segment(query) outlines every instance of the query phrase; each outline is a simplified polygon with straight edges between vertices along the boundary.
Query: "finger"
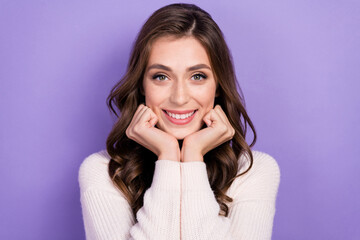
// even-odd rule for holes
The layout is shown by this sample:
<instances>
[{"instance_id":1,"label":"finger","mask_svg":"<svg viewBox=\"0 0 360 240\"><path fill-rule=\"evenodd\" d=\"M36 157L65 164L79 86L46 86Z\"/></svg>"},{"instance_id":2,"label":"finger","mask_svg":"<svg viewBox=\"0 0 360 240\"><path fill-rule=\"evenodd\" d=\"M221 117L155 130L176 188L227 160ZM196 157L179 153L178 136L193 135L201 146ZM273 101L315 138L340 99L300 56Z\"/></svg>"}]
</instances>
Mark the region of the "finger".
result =
<instances>
[{"instance_id":1,"label":"finger","mask_svg":"<svg viewBox=\"0 0 360 240\"><path fill-rule=\"evenodd\" d=\"M144 108L144 104L140 104L137 108L134 114L128 127L127 126L126 134L130 139L131 137L132 130L134 126L138 121L139 117L139 115L143 109Z\"/></svg>"},{"instance_id":2,"label":"finger","mask_svg":"<svg viewBox=\"0 0 360 240\"><path fill-rule=\"evenodd\" d=\"M141 117L146 110L147 108L148 107L142 104L138 106L140 107L138 108L140 108L138 113L135 115L134 115L133 119L134 117L134 124L138 123L140 121Z\"/></svg>"},{"instance_id":3,"label":"finger","mask_svg":"<svg viewBox=\"0 0 360 240\"><path fill-rule=\"evenodd\" d=\"M227 126L228 132L231 136L232 137L234 136L235 132L235 131L228 118L226 114L223 110L220 105L217 105L215 108L215 110L219 115L226 126Z\"/></svg>"},{"instance_id":4,"label":"finger","mask_svg":"<svg viewBox=\"0 0 360 240\"><path fill-rule=\"evenodd\" d=\"M150 127L154 127L157 122L158 122L158 118L156 114L152 111L153 110L149 108L149 110L145 113L150 115L149 119L150 118L149 122L150 126Z\"/></svg>"},{"instance_id":5,"label":"finger","mask_svg":"<svg viewBox=\"0 0 360 240\"><path fill-rule=\"evenodd\" d=\"M229 122L225 114L222 110L219 104L213 110L213 114L211 115L212 125L214 128L218 129L222 136L229 138L226 136L233 136L233 128Z\"/></svg>"},{"instance_id":6,"label":"finger","mask_svg":"<svg viewBox=\"0 0 360 240\"><path fill-rule=\"evenodd\" d=\"M144 104L140 104L137 108L134 114L133 115L133 121L137 119L139 113L140 113L144 106Z\"/></svg>"},{"instance_id":7,"label":"finger","mask_svg":"<svg viewBox=\"0 0 360 240\"><path fill-rule=\"evenodd\" d=\"M148 127L153 127L154 124L152 123L155 122L156 124L157 120L157 118L156 114L149 108L147 106L140 117L139 121L142 125L143 124Z\"/></svg>"},{"instance_id":8,"label":"finger","mask_svg":"<svg viewBox=\"0 0 360 240\"><path fill-rule=\"evenodd\" d=\"M143 104L140 104L137 108L135 112L132 117L132 118L127 128L127 132L130 128L131 130L133 126L137 121L138 115L140 111L141 113L142 107L143 109Z\"/></svg>"},{"instance_id":9,"label":"finger","mask_svg":"<svg viewBox=\"0 0 360 240\"><path fill-rule=\"evenodd\" d=\"M156 127L155 126L158 121L158 117L154 114L154 115L149 122L149 123L152 127Z\"/></svg>"},{"instance_id":10,"label":"finger","mask_svg":"<svg viewBox=\"0 0 360 240\"><path fill-rule=\"evenodd\" d=\"M210 115L211 114L211 110L205 114L203 118L203 120L207 126L208 128L211 124Z\"/></svg>"},{"instance_id":11,"label":"finger","mask_svg":"<svg viewBox=\"0 0 360 240\"><path fill-rule=\"evenodd\" d=\"M216 105L214 109L216 111L223 122L225 124L230 125L230 123L225 113L221 107L220 105Z\"/></svg>"},{"instance_id":12,"label":"finger","mask_svg":"<svg viewBox=\"0 0 360 240\"><path fill-rule=\"evenodd\" d=\"M218 116L217 117L217 113L213 110L215 109L211 109L204 117L203 120L207 125L209 127L214 126L218 121L219 120L220 120Z\"/></svg>"}]
</instances>

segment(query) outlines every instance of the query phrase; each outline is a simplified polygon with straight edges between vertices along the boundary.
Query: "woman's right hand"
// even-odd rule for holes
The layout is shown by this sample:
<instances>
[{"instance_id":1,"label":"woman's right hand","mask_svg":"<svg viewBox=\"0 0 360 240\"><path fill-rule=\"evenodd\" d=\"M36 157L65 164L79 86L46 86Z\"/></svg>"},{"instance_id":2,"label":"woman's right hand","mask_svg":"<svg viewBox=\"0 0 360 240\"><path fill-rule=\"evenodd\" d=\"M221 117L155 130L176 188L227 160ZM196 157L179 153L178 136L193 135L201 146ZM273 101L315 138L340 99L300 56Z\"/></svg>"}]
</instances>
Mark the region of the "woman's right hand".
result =
<instances>
[{"instance_id":1,"label":"woman's right hand","mask_svg":"<svg viewBox=\"0 0 360 240\"><path fill-rule=\"evenodd\" d=\"M140 104L137 109L126 131L126 134L128 138L133 140L151 151L158 156L158 159L163 159L176 161L180 161L180 150L179 145L177 139L173 136L157 128L155 128L155 124L158 122L158 118L154 112L148 107L143 104Z\"/></svg>"}]
</instances>

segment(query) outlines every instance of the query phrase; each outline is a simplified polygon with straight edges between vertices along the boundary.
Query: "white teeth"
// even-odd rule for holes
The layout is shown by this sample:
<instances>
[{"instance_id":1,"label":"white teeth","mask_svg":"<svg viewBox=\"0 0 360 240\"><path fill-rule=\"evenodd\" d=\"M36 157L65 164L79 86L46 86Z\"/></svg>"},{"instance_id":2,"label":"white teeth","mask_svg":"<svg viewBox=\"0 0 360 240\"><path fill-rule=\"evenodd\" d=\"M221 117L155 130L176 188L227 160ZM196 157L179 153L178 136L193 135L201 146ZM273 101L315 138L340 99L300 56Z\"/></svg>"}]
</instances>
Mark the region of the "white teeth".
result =
<instances>
[{"instance_id":1,"label":"white teeth","mask_svg":"<svg viewBox=\"0 0 360 240\"><path fill-rule=\"evenodd\" d=\"M171 117L177 119L185 119L193 115L195 111L191 112L192 113L182 114L174 114L167 111L165 112Z\"/></svg>"}]
</instances>

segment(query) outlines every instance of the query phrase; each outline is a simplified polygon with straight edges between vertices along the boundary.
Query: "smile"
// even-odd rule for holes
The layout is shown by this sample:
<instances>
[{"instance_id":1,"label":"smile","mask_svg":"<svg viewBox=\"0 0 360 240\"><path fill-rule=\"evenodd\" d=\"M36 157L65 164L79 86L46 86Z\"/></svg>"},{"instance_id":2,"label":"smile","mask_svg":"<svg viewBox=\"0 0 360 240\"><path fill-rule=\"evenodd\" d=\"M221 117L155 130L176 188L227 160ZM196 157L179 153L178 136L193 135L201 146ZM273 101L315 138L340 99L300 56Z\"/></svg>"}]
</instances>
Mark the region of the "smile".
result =
<instances>
[{"instance_id":1,"label":"smile","mask_svg":"<svg viewBox=\"0 0 360 240\"><path fill-rule=\"evenodd\" d=\"M193 119L195 114L197 111L198 110L184 111L179 111L163 110L164 113L168 120L173 123L179 125L183 125L188 123Z\"/></svg>"},{"instance_id":2,"label":"smile","mask_svg":"<svg viewBox=\"0 0 360 240\"><path fill-rule=\"evenodd\" d=\"M185 119L191 116L195 113L195 110L189 113L183 114L178 114L172 113L168 111L165 110L166 113L171 117L177 119Z\"/></svg>"}]
</instances>

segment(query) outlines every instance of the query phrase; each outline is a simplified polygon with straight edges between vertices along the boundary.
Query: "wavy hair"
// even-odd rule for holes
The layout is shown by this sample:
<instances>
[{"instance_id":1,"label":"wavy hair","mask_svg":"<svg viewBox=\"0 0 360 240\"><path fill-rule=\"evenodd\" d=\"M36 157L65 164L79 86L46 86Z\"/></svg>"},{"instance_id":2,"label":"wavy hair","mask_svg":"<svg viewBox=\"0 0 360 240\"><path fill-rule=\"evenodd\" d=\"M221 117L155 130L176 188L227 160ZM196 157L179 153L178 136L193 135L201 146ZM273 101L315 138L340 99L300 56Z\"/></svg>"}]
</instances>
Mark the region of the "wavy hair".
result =
<instances>
[{"instance_id":1,"label":"wavy hair","mask_svg":"<svg viewBox=\"0 0 360 240\"><path fill-rule=\"evenodd\" d=\"M127 137L125 133L139 104L145 103L142 82L152 44L157 38L165 36L173 36L178 37L191 36L197 39L206 50L218 85L217 90L217 96L214 101L215 105L218 104L222 107L235 131L233 139L222 144L204 155L209 181L220 208L219 215L228 216L229 210L227 203L232 202L232 198L226 195L227 190L235 179L249 171L253 163L253 156L250 148L256 143L256 134L254 126L245 109L245 104L242 92L237 82L235 74L231 55L220 29L209 14L194 4L171 4L159 9L152 14L143 26L139 33L133 46L126 73L122 78L112 89L107 99L108 107L118 118L107 138L107 151L111 158L108 166L109 174L114 185L124 194L132 209L134 216L143 205L144 192L151 186L157 156L149 150ZM245 172L238 174L240 167L244 164L239 161L241 155L246 155L245 159L251 163ZM249 147L245 140L248 124L251 128L253 133L253 140ZM118 109L121 114L116 113Z\"/></svg>"}]
</instances>

